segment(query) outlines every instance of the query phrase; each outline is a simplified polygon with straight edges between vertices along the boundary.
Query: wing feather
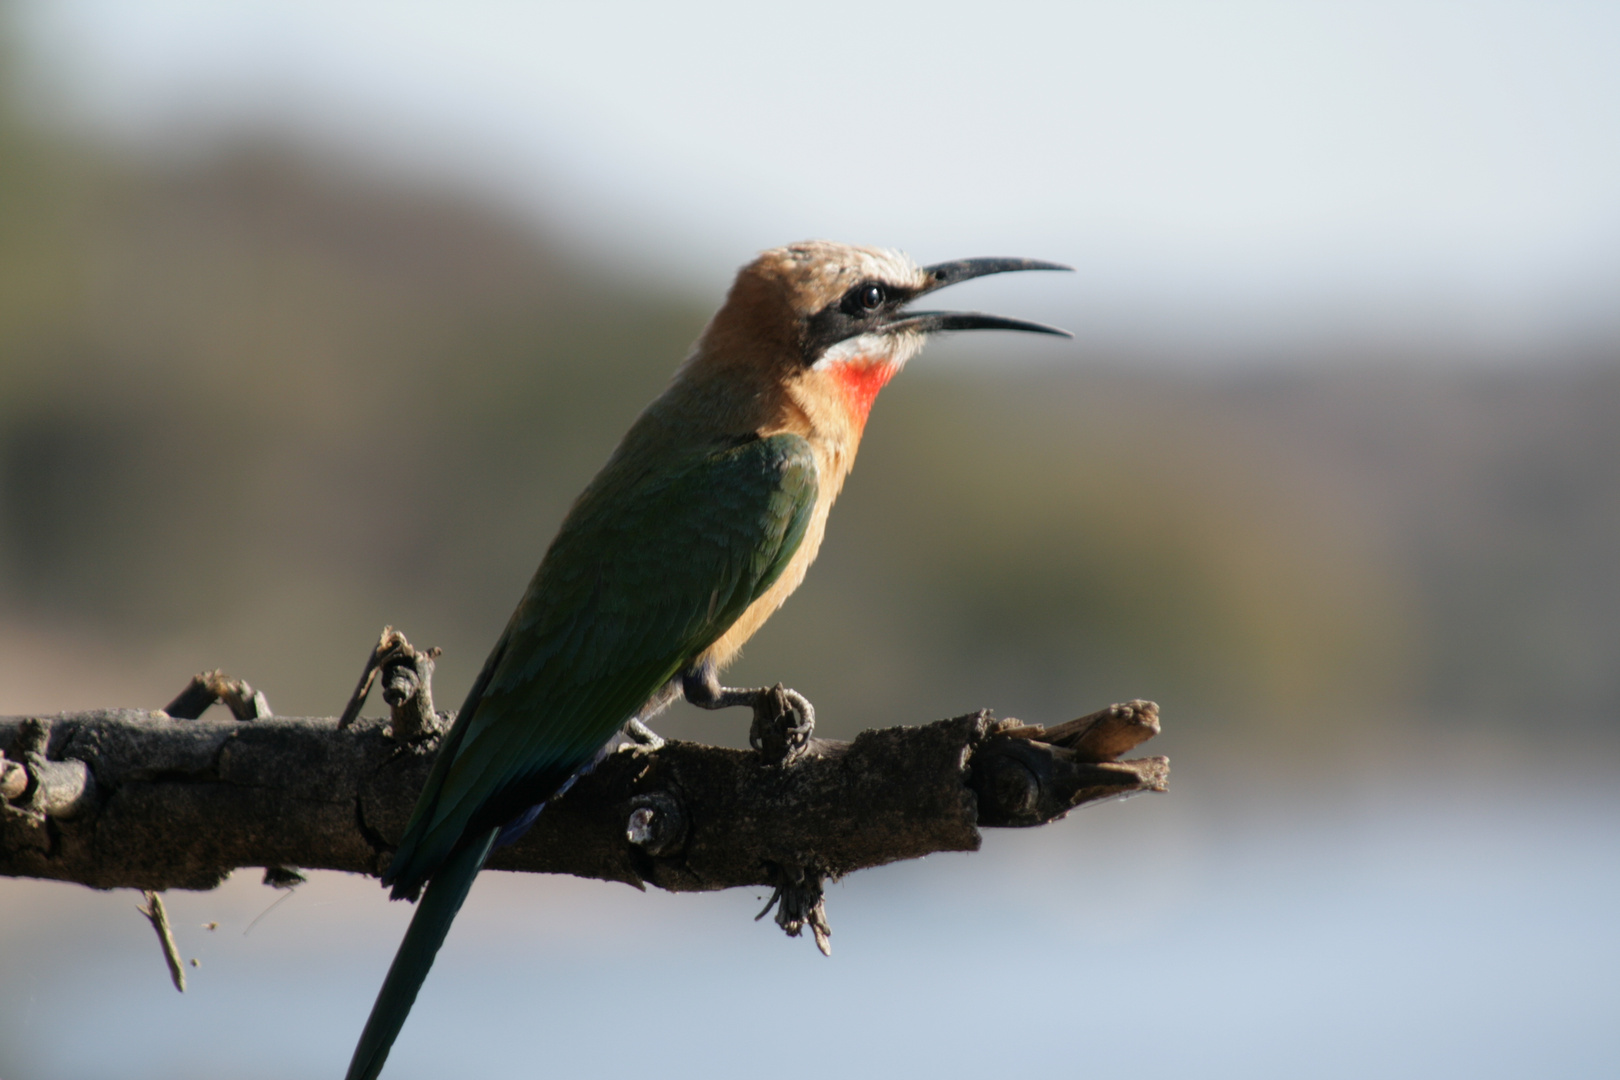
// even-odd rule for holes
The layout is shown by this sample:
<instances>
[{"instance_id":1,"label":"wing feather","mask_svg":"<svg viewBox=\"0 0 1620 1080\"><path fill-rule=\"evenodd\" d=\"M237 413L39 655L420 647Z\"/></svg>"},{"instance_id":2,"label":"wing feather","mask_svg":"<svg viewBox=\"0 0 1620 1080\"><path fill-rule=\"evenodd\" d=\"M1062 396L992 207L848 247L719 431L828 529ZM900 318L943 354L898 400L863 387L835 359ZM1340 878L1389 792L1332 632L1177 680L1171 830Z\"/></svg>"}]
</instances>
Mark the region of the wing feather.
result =
<instances>
[{"instance_id":1,"label":"wing feather","mask_svg":"<svg viewBox=\"0 0 1620 1080\"><path fill-rule=\"evenodd\" d=\"M684 466L626 478L603 474L570 513L486 665L446 741L385 881L394 883L396 895L413 895L467 832L502 823L546 797L594 756L603 743L661 687L718 638L783 572L803 538L817 497L815 460L805 439L786 433L694 455Z\"/></svg>"}]
</instances>

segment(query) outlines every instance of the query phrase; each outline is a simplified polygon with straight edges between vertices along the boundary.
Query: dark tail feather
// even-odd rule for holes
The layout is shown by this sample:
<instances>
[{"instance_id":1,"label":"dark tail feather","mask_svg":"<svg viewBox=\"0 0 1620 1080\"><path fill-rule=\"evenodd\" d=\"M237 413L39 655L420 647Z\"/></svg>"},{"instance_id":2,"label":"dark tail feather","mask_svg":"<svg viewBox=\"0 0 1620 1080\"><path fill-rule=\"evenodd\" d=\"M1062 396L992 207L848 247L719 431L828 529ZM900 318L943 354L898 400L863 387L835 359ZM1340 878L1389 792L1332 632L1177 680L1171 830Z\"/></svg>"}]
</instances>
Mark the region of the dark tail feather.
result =
<instances>
[{"instance_id":1,"label":"dark tail feather","mask_svg":"<svg viewBox=\"0 0 1620 1080\"><path fill-rule=\"evenodd\" d=\"M498 830L493 829L474 842L454 851L433 875L426 888L373 1007L346 1074L346 1080L374 1080L380 1072L392 1046L409 1013L451 925L492 848Z\"/></svg>"}]
</instances>

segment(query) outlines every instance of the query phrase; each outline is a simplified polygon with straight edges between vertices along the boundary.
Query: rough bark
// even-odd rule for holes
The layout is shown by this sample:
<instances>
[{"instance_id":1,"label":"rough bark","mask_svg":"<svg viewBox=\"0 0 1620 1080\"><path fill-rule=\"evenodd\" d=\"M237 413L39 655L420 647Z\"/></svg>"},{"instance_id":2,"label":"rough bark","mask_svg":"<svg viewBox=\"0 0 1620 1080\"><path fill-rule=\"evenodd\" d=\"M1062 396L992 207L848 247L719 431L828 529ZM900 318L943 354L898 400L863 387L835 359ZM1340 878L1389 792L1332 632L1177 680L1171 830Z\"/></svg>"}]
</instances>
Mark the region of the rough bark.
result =
<instances>
[{"instance_id":1,"label":"rough bark","mask_svg":"<svg viewBox=\"0 0 1620 1080\"><path fill-rule=\"evenodd\" d=\"M778 920L791 934L808 924L826 949L820 883L863 868L942 851L977 850L980 826L1031 826L1055 820L1084 802L1166 788L1166 759L1115 760L1159 730L1156 706L1132 701L1048 730L976 713L921 726L866 731L850 743L816 739L785 761L761 753L681 742L621 746L548 808L522 841L494 853L491 868L573 874L683 892L764 885L777 889ZM202 673L166 710L113 710L0 720L0 874L72 881L99 888L210 889L239 867L265 867L272 883L298 880L292 867L377 874L389 862L447 725L431 708L430 675L435 650L416 650L386 631L343 718L270 717L262 694L217 672ZM393 719L355 717L375 672L381 672ZM215 700L229 705L234 718L187 718Z\"/></svg>"},{"instance_id":2,"label":"rough bark","mask_svg":"<svg viewBox=\"0 0 1620 1080\"><path fill-rule=\"evenodd\" d=\"M816 740L812 751L788 767L770 764L757 752L672 741L655 750L630 744L612 755L549 808L523 840L497 853L489 865L502 869L564 873L688 891L774 883L771 866L813 867L830 876L939 851L977 849L979 825L1033 825L1056 819L1080 803L1164 787L1168 769L1162 757L1122 762L1039 740L1040 731L978 712L932 724L864 732L851 743ZM210 889L239 866L292 867L378 873L391 854L433 758L438 736L402 745L383 718L363 718L340 730L336 718L175 719L160 711L106 710L44 718L0 717L0 746L5 748L0 827L0 874L69 880L99 888ZM1152 708L1132 703L1092 719L1150 731Z\"/></svg>"}]
</instances>

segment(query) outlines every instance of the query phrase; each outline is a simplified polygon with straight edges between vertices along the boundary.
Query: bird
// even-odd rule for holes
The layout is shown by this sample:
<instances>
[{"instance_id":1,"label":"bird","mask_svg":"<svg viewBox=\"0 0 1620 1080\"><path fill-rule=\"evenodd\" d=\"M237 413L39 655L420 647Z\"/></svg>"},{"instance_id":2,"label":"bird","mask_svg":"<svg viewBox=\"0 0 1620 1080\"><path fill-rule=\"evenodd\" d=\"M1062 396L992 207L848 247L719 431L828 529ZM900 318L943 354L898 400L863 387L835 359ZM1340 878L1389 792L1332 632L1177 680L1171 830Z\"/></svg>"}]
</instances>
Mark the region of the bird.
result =
<instances>
[{"instance_id":1,"label":"bird","mask_svg":"<svg viewBox=\"0 0 1620 1080\"><path fill-rule=\"evenodd\" d=\"M914 310L911 303L948 285L1004 272L1071 269L1060 264L1020 258L974 258L921 266L897 250L810 240L765 251L739 270L727 296L661 395L648 405L570 509L444 738L410 820L382 880L394 897L419 901L352 1057L346 1080L373 1080L379 1073L454 919L493 848L516 838L629 726L637 728L678 696L706 709L759 704L772 690L722 687L718 674L802 581L822 542L828 514L849 473L876 396L936 332L999 329L1072 337L1054 326L980 313ZM800 694L783 692L803 730L814 723L814 709Z\"/></svg>"}]
</instances>

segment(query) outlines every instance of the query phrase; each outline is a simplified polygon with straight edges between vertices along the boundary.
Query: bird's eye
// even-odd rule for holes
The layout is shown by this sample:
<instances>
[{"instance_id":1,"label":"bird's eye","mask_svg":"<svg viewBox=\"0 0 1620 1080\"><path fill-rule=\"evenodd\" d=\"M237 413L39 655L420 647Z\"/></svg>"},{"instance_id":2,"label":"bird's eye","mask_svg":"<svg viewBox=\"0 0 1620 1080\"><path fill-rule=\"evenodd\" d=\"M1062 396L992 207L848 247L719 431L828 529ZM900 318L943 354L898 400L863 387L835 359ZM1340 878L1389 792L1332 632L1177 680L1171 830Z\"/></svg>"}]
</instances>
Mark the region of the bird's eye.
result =
<instances>
[{"instance_id":1,"label":"bird's eye","mask_svg":"<svg viewBox=\"0 0 1620 1080\"><path fill-rule=\"evenodd\" d=\"M855 286L845 293L839 304L839 309L847 316L858 318L870 316L881 309L891 298L886 286L880 282L868 281Z\"/></svg>"}]
</instances>

